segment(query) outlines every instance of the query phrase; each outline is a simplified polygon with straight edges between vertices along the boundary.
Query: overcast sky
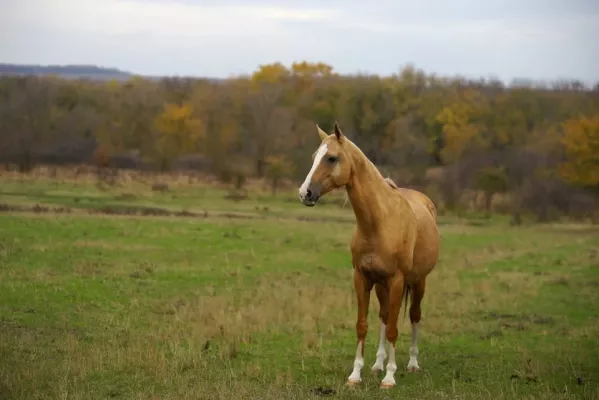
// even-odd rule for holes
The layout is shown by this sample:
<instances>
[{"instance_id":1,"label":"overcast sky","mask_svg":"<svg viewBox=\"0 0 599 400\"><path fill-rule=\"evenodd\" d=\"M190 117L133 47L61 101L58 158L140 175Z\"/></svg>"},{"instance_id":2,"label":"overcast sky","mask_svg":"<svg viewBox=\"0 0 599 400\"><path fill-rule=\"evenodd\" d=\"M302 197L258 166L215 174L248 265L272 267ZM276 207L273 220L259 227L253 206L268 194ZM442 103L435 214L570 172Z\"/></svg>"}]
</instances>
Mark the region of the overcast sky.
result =
<instances>
[{"instance_id":1,"label":"overcast sky","mask_svg":"<svg viewBox=\"0 0 599 400\"><path fill-rule=\"evenodd\" d=\"M544 80L571 78L594 84L599 81L599 0L374 0L370 1L346 0L319 1L261 0L0 0L0 62L48 64L92 64L118 68L137 73L223 77L253 71L260 64L278 61L288 65L295 60L321 61L331 64L340 73L363 72L391 74L410 63L429 72L445 75L458 74L471 77L496 77L508 81L516 77Z\"/></svg>"}]
</instances>

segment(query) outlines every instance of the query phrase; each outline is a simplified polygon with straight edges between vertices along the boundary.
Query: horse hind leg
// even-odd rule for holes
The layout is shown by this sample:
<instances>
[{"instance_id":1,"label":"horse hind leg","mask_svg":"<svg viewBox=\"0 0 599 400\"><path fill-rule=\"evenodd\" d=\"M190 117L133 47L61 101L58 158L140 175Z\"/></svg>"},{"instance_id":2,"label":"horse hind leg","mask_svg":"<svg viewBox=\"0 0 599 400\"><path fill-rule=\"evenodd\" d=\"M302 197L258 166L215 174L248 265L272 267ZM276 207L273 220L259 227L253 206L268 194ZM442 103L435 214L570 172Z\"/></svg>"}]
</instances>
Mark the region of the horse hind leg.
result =
<instances>
[{"instance_id":1,"label":"horse hind leg","mask_svg":"<svg viewBox=\"0 0 599 400\"><path fill-rule=\"evenodd\" d=\"M386 332L386 337L388 345L386 372L385 376L381 382L380 388L390 388L395 386L395 380L394 376L397 368L395 353L398 334L397 326L399 313L403 299L404 285L404 277L399 274L389 279L388 284L387 283L389 298L389 313L387 319Z\"/></svg>"},{"instance_id":2,"label":"horse hind leg","mask_svg":"<svg viewBox=\"0 0 599 400\"><path fill-rule=\"evenodd\" d=\"M410 358L407 367L408 372L420 371L420 367L418 361L418 356L419 352L417 343L418 339L418 335L419 323L421 319L421 304L425 290L425 278L412 286L412 295L411 304L409 312L412 330L412 339L409 352Z\"/></svg>"},{"instance_id":3,"label":"horse hind leg","mask_svg":"<svg viewBox=\"0 0 599 400\"><path fill-rule=\"evenodd\" d=\"M384 371L384 362L387 356L386 347L386 327L389 311L389 297L387 289L384 285L376 283L375 286L376 295L379 303L380 330L378 347L376 355L376 360L371 369L372 373L375 374Z\"/></svg>"}]
</instances>

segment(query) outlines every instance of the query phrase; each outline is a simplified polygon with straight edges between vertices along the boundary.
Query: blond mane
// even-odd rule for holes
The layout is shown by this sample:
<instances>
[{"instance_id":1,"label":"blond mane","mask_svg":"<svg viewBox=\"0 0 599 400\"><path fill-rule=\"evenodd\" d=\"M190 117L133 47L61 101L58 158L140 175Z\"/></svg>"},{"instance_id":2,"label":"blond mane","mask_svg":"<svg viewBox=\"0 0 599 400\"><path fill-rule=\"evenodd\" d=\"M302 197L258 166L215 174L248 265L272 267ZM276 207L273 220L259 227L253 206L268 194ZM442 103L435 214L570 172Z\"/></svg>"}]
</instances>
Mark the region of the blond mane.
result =
<instances>
[{"instance_id":1,"label":"blond mane","mask_svg":"<svg viewBox=\"0 0 599 400\"><path fill-rule=\"evenodd\" d=\"M389 178L384 178L384 179L391 187L395 189L399 189L399 188L393 180Z\"/></svg>"}]
</instances>

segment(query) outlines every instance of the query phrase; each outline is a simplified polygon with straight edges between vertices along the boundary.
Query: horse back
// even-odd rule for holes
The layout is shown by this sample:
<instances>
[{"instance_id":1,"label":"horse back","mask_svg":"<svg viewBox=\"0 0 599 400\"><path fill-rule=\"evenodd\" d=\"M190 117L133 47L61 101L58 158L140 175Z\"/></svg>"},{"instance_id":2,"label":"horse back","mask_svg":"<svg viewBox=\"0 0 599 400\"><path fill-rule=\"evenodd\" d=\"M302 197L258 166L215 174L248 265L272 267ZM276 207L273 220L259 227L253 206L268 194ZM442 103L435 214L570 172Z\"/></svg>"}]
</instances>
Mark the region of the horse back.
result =
<instances>
[{"instance_id":1,"label":"horse back","mask_svg":"<svg viewBox=\"0 0 599 400\"><path fill-rule=\"evenodd\" d=\"M423 193L419 191L413 189L405 188L401 188L396 185L391 179L385 177L385 181L393 188L397 190L411 203L415 203L423 205L429 212L432 216L435 222L437 217L437 212L436 207L433 201L427 196Z\"/></svg>"},{"instance_id":2,"label":"horse back","mask_svg":"<svg viewBox=\"0 0 599 400\"><path fill-rule=\"evenodd\" d=\"M400 188L398 189L403 196L407 198L410 202L422 204L430 213L435 221L437 217L437 211L435 205L430 198L423 193L412 189L404 188Z\"/></svg>"}]
</instances>

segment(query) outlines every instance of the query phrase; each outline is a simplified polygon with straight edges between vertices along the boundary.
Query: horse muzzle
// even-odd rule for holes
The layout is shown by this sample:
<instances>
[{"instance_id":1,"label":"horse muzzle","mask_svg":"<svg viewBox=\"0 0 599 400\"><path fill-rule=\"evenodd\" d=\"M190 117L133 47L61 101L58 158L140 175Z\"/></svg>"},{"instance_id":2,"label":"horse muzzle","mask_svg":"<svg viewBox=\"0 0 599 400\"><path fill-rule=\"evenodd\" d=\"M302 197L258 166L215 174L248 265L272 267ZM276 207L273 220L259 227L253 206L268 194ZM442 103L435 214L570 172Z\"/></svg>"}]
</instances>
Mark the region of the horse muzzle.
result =
<instances>
[{"instance_id":1,"label":"horse muzzle","mask_svg":"<svg viewBox=\"0 0 599 400\"><path fill-rule=\"evenodd\" d=\"M311 182L307 189L301 188L299 190L299 196L301 201L305 206L312 207L314 206L320 197L321 189L321 184L312 184Z\"/></svg>"}]
</instances>

